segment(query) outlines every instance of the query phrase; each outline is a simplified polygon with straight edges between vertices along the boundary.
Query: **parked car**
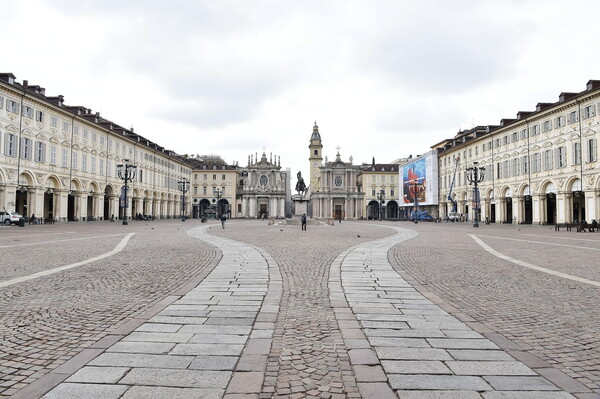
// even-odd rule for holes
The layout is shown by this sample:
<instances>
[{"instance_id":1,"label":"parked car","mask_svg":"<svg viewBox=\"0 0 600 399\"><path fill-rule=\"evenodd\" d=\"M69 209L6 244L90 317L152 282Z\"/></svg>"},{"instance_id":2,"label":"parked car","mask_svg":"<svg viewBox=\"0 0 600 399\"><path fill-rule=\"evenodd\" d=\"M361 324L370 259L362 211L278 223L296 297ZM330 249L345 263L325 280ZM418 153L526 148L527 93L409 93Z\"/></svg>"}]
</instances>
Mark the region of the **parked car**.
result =
<instances>
[{"instance_id":1,"label":"parked car","mask_svg":"<svg viewBox=\"0 0 600 399\"><path fill-rule=\"evenodd\" d=\"M17 224L19 223L19 219L23 216L16 212L0 211L0 220L4 225Z\"/></svg>"},{"instance_id":2,"label":"parked car","mask_svg":"<svg viewBox=\"0 0 600 399\"><path fill-rule=\"evenodd\" d=\"M420 211L418 212L412 211L411 214L411 219L414 220L423 221L427 221L431 222L435 220L434 219L428 212L424 211Z\"/></svg>"}]
</instances>

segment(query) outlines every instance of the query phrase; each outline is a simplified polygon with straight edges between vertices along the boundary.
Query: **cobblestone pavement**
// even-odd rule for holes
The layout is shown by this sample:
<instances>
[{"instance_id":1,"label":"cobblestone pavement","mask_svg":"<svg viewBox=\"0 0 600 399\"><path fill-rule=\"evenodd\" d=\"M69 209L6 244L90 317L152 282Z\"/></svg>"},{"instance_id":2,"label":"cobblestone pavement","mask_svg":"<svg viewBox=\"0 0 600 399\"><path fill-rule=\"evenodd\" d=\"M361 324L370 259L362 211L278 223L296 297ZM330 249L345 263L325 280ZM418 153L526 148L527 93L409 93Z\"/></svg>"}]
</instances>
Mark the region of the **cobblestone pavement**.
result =
<instances>
[{"instance_id":1,"label":"cobblestone pavement","mask_svg":"<svg viewBox=\"0 0 600 399\"><path fill-rule=\"evenodd\" d=\"M261 387L267 362L266 356L272 343L273 323L261 322L277 314L281 297L281 280L275 261L251 246L205 234L210 225L190 230L189 234L222 249L223 256L217 266L197 286L94 359L46 395L43 399L62 399L66 397L114 399L121 398L215 398L242 393L257 392Z\"/></svg>"},{"instance_id":2,"label":"cobblestone pavement","mask_svg":"<svg viewBox=\"0 0 600 399\"><path fill-rule=\"evenodd\" d=\"M123 251L100 261L45 277L0 288L0 397L8 397L56 369L88 348L92 348L110 332L121 327L198 275L220 256L215 248L185 235L181 221L157 221L153 222L130 222L129 226L123 226L119 223L62 224L19 227L0 227L0 247L3 256L0 265L0 282L84 260L109 251L128 233L136 232Z\"/></svg>"},{"instance_id":3,"label":"cobblestone pavement","mask_svg":"<svg viewBox=\"0 0 600 399\"><path fill-rule=\"evenodd\" d=\"M561 371L600 395L600 309L597 304L600 299L600 288L525 268L494 256L482 249L468 234L474 234L486 244L506 256L556 271L600 282L600 270L592 259L597 259L600 248L600 233L555 232L553 228L538 226L482 226L477 230L466 224L399 224L418 231L420 235L396 246L391 255L392 262L397 270L422 291L433 293L453 307L453 311L481 331L500 334L511 341L509 348L514 350L513 355L528 356L548 373L560 375ZM571 380L570 387L578 385Z\"/></svg>"},{"instance_id":4,"label":"cobblestone pavement","mask_svg":"<svg viewBox=\"0 0 600 399\"><path fill-rule=\"evenodd\" d=\"M309 226L307 231L301 231L299 226L236 225L232 223L225 230L216 230L215 234L235 238L263 248L277 260L282 274L283 292L280 311L276 320L272 348L269 354L266 377L259 398L279 397L302 398L306 397L343 398L361 398L350 362L348 349L345 344L329 298L328 283L330 265L339 253L351 246L392 234L390 230L372 226L361 226L360 230L335 228L328 226Z\"/></svg>"},{"instance_id":5,"label":"cobblestone pavement","mask_svg":"<svg viewBox=\"0 0 600 399\"><path fill-rule=\"evenodd\" d=\"M154 225L161 235L142 224L123 252L99 262L0 289L0 296L18 288L39 287L39 296L47 295L56 302L45 313L57 306L61 288L70 302L88 295L101 304L109 301L116 316L108 317L109 309L79 302L64 307L78 314L79 324L73 323L73 350L44 376L14 394L15 398L38 398L56 386L45 398L155 398L222 397L228 399L249 398L476 398L555 399L600 397L586 380L563 370L558 348L566 346L589 326L579 325L588 309L591 315L586 355L598 349L592 303L598 299L598 287L583 280L578 282L534 270L498 257L483 249L470 235L475 231L465 224L344 223L333 226L312 226L304 233L299 226L270 226L264 221L230 221L224 230L218 225L176 224L168 221ZM507 226L487 226L476 231L479 240L507 256L597 282L596 269L569 263L584 251L597 251L596 235L552 234L545 228L514 228ZM104 245L109 250L124 237L109 234L123 231L108 224L96 224L91 253L103 253L93 245ZM53 330L45 335L44 324L37 323L32 331L43 336L13 346L38 346L57 336ZM127 289L115 284L117 294L96 288L102 280L120 272ZM90 337L81 334L81 329L96 320L96 311L104 327ZM20 332L17 324L5 329L7 337L16 341ZM29 265L32 272L58 266L48 260L48 265ZM143 233L149 242L141 253L129 247L141 244ZM587 372L598 365L594 354L583 367ZM136 284L141 280L155 288L146 294ZM173 270L161 275L163 257ZM22 237L20 243L32 243L36 237ZM124 265L137 273L132 276L122 271ZM539 251L540 245L553 243L547 251ZM29 364L38 359L30 355L23 363ZM9 278L21 275L17 266ZM537 355L537 345L549 352ZM142 304L142 296L156 298ZM528 254L534 249L540 253L534 258ZM73 241L65 241L65 248L73 247ZM130 289L139 295L124 295ZM42 348L54 356L53 349Z\"/></svg>"}]
</instances>

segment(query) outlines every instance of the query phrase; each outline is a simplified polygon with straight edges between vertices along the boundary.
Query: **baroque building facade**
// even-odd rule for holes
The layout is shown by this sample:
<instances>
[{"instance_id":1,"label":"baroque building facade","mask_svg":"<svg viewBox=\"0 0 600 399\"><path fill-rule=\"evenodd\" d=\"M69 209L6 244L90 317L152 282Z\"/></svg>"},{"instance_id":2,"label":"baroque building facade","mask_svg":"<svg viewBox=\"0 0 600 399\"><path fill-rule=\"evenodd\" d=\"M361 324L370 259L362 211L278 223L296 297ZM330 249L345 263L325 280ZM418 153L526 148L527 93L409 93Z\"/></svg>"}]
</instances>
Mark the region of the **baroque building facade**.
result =
<instances>
[{"instance_id":1,"label":"baroque building facade","mask_svg":"<svg viewBox=\"0 0 600 399\"><path fill-rule=\"evenodd\" d=\"M271 153L269 160L263 151L260 161L257 154L248 156L248 165L240 171L239 183L237 193L238 200L237 211L238 217L247 218L285 218L290 212L291 191L290 188L290 169L282 170L280 162L280 158L274 160Z\"/></svg>"},{"instance_id":2,"label":"baroque building facade","mask_svg":"<svg viewBox=\"0 0 600 399\"><path fill-rule=\"evenodd\" d=\"M117 174L118 164L130 164L136 166L135 178L129 183L127 215L144 214L158 218L175 218L181 214L181 194L177 183L191 178L191 168L182 157L137 134L131 129L124 128L85 107L65 105L63 96L47 96L43 87L17 82L13 73L0 73L0 209L18 212L27 217L35 214L37 218L55 221L105 220L125 216L124 201L120 200L124 182Z\"/></svg>"},{"instance_id":3,"label":"baroque building facade","mask_svg":"<svg viewBox=\"0 0 600 399\"><path fill-rule=\"evenodd\" d=\"M600 179L598 157L598 144L600 124L598 113L600 106L600 81L589 80L584 91L576 93L563 92L556 103L538 103L534 111L519 111L514 119L502 119L499 125L478 127L460 132L454 137L432 146L438 151L439 177L439 211L442 218L447 215L455 200L460 213L473 219L474 188L466 182L466 169L476 162L477 166L485 168L485 176L479 187L482 220L490 222L524 224L550 224L600 220ZM452 179L455 183L450 191Z\"/></svg>"},{"instance_id":4,"label":"baroque building facade","mask_svg":"<svg viewBox=\"0 0 600 399\"><path fill-rule=\"evenodd\" d=\"M309 145L310 179L309 194L311 206L311 217L321 219L333 218L338 219L359 219L363 213L363 203L364 195L358 184L358 176L361 166L353 165L351 156L348 162L342 161L339 151L339 147L334 161L328 162L326 157L322 164L322 153L323 147L321 137L315 122Z\"/></svg>"}]
</instances>

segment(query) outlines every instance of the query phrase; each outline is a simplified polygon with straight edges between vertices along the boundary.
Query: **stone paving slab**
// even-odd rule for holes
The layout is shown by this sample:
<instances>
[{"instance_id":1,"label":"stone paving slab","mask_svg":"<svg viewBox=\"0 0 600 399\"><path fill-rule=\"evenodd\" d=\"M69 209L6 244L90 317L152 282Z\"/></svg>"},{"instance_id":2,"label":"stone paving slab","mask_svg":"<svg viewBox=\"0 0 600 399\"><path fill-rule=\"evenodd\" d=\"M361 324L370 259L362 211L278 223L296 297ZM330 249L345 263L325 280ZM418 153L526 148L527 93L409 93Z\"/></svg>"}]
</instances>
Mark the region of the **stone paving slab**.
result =
<instances>
[{"instance_id":1,"label":"stone paving slab","mask_svg":"<svg viewBox=\"0 0 600 399\"><path fill-rule=\"evenodd\" d=\"M255 321L269 318L269 314L277 311L280 299L276 263L272 258L267 259L257 248L205 234L206 226L189 231L191 235L218 247L224 256L207 277L185 295L171 304L91 361L67 380L48 393L44 398L91 397L114 398L188 398L193 397L220 398L229 393L259 392L262 385L267 361L265 354L269 352L272 340L272 330L262 329L250 339ZM238 363L242 366L240 372L235 368ZM269 293L269 286L274 293Z\"/></svg>"},{"instance_id":2,"label":"stone paving slab","mask_svg":"<svg viewBox=\"0 0 600 399\"><path fill-rule=\"evenodd\" d=\"M369 358L369 364L374 365L380 364L390 386L402 398L468 398L495 397L513 397L515 391L528 392L530 397L546 397L549 391L561 391L558 387L510 355L493 342L438 306L413 288L392 268L387 257L388 251L399 242L415 236L411 231L395 228L397 235L359 245L341 254L332 265L331 299L343 304L344 299L360 324L377 359ZM351 355L351 360L356 374L364 367L364 358L356 359ZM556 397L574 397L564 392L549 392L562 394ZM369 351L368 346L361 351ZM393 298L395 303L388 302Z\"/></svg>"}]
</instances>

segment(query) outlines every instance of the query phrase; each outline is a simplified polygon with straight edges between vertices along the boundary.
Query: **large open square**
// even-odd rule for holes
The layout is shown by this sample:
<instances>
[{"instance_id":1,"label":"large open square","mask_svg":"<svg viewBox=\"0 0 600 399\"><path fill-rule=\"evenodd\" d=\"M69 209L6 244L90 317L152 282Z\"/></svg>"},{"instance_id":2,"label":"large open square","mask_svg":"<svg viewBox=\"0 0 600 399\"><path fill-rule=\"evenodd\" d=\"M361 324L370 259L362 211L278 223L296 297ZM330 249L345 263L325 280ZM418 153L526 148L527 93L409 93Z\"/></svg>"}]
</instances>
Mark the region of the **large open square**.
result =
<instances>
[{"instance_id":1,"label":"large open square","mask_svg":"<svg viewBox=\"0 0 600 399\"><path fill-rule=\"evenodd\" d=\"M0 244L3 256L0 268L0 396L19 398L129 398L144 397L269 398L273 397L372 398L535 398L591 398L600 396L599 292L600 272L596 266L600 244L600 233L579 233L547 226L481 225L478 229L467 223L424 223L363 221L310 225L302 232L299 225L269 224L267 220L233 220L226 223L168 220L148 222L112 223L70 223L0 227Z\"/></svg>"}]
</instances>

